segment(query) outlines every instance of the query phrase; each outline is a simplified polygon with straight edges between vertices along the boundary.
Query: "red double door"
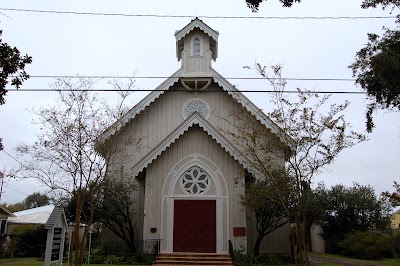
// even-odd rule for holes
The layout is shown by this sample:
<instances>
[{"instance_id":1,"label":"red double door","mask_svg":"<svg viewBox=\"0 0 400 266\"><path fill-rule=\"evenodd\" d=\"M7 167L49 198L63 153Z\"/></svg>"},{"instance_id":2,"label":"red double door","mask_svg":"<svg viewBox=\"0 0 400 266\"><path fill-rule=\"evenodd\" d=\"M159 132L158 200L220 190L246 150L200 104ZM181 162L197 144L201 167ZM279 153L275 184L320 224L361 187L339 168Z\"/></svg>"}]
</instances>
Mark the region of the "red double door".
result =
<instances>
[{"instance_id":1,"label":"red double door","mask_svg":"<svg viewBox=\"0 0 400 266\"><path fill-rule=\"evenodd\" d=\"M173 251L176 252L216 253L216 200L174 200L174 220L173 243Z\"/></svg>"}]
</instances>

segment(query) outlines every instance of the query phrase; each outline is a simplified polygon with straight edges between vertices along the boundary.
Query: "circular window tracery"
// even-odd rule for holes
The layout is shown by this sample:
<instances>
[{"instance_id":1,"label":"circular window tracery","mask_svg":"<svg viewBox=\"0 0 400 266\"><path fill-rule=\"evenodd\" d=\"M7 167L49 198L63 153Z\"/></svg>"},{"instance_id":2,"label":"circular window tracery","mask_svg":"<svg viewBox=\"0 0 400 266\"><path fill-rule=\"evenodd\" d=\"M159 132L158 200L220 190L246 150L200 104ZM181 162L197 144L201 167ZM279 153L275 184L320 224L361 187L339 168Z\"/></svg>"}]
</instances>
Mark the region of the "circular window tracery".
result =
<instances>
[{"instance_id":1,"label":"circular window tracery","mask_svg":"<svg viewBox=\"0 0 400 266\"><path fill-rule=\"evenodd\" d=\"M180 180L180 184L182 191L186 194L196 195L203 194L207 193L210 187L210 178L208 174L202 169L196 166L192 167L185 172L182 176Z\"/></svg>"},{"instance_id":2,"label":"circular window tracery","mask_svg":"<svg viewBox=\"0 0 400 266\"><path fill-rule=\"evenodd\" d=\"M191 99L183 106L182 111L182 115L185 119L191 115L192 113L197 112L201 114L205 119L208 119L210 115L210 108L208 104L204 101L200 99Z\"/></svg>"}]
</instances>

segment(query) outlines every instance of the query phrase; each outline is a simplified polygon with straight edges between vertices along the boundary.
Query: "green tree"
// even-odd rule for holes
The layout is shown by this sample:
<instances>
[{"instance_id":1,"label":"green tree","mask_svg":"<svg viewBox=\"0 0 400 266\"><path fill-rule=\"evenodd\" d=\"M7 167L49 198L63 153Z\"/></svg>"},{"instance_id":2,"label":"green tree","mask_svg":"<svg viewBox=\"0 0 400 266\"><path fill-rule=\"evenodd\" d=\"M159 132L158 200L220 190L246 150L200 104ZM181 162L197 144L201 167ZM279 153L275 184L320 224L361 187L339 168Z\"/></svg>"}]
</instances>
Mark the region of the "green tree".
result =
<instances>
[{"instance_id":1,"label":"green tree","mask_svg":"<svg viewBox=\"0 0 400 266\"><path fill-rule=\"evenodd\" d=\"M400 111L400 89L399 85L400 79L400 33L398 29L393 30L386 28L384 34L381 36L372 33L368 34L368 42L361 50L356 53L355 62L349 66L352 71L358 85L366 91L371 101L367 106L366 117L366 128L369 133L374 127L373 116L375 109L382 109ZM400 0L364 0L361 6L363 8L375 8L380 6L384 9L390 8L392 12L400 8ZM400 22L400 15L397 15L397 22Z\"/></svg>"},{"instance_id":2,"label":"green tree","mask_svg":"<svg viewBox=\"0 0 400 266\"><path fill-rule=\"evenodd\" d=\"M258 257L260 248L261 242L266 236L287 223L286 214L281 204L278 196L273 194L274 190L271 183L266 180L253 180L250 184L246 184L246 193L241 199L242 203L254 216L256 224L257 233L258 233L255 244L253 248L254 255Z\"/></svg>"},{"instance_id":3,"label":"green tree","mask_svg":"<svg viewBox=\"0 0 400 266\"><path fill-rule=\"evenodd\" d=\"M396 191L392 192L387 191L382 193L382 196L388 199L394 208L395 207L400 206L400 183L394 182L394 184L393 186L395 190Z\"/></svg>"},{"instance_id":4,"label":"green tree","mask_svg":"<svg viewBox=\"0 0 400 266\"><path fill-rule=\"evenodd\" d=\"M0 105L2 105L6 102L4 98L7 92L6 86L9 82L8 78L12 75L14 75L11 81L11 85L16 87L17 89L21 86L23 81L27 80L29 77L25 70L25 65L32 63L32 59L29 55L21 56L19 50L15 47L9 46L8 44L3 42L1 35L2 35L2 30L0 30ZM0 137L0 150L4 149L3 148L2 140Z\"/></svg>"},{"instance_id":5,"label":"green tree","mask_svg":"<svg viewBox=\"0 0 400 266\"><path fill-rule=\"evenodd\" d=\"M122 169L121 169L113 173L109 171L106 176L103 188L103 200L99 212L99 218L103 225L105 226L118 237L125 242L132 252L136 252L135 239L137 228L136 226L139 219L143 217L143 210L139 209L139 204L136 202L133 194L139 187L138 181L132 178Z\"/></svg>"},{"instance_id":6,"label":"green tree","mask_svg":"<svg viewBox=\"0 0 400 266\"><path fill-rule=\"evenodd\" d=\"M356 84L360 85L367 93L372 102L367 106L366 119L366 127L368 132L371 132L374 126L373 117L374 110L378 108L399 111L400 109L400 31L387 29L381 38L376 34L368 34L368 42L366 46L356 53L356 61L349 67L353 70L353 75L356 79Z\"/></svg>"},{"instance_id":7,"label":"green tree","mask_svg":"<svg viewBox=\"0 0 400 266\"><path fill-rule=\"evenodd\" d=\"M264 1L268 1L266 0L246 0L247 6L254 12L258 12L259 9L259 5ZM298 3L302 1L300 0L279 0L283 5L285 7L290 7L294 4L293 3L299 2Z\"/></svg>"},{"instance_id":8,"label":"green tree","mask_svg":"<svg viewBox=\"0 0 400 266\"><path fill-rule=\"evenodd\" d=\"M17 202L19 203L7 204L2 204L2 206L6 208L8 210L13 213L16 212L24 210L25 208L24 204L21 202Z\"/></svg>"},{"instance_id":9,"label":"green tree","mask_svg":"<svg viewBox=\"0 0 400 266\"><path fill-rule=\"evenodd\" d=\"M2 206L12 212L16 212L28 209L44 206L49 204L50 203L50 199L47 195L39 193L40 192L34 192L26 197L22 202L20 202L12 204L2 204Z\"/></svg>"},{"instance_id":10,"label":"green tree","mask_svg":"<svg viewBox=\"0 0 400 266\"><path fill-rule=\"evenodd\" d=\"M25 209L29 209L43 206L47 205L50 203L50 199L47 195L39 193L40 192L35 192L26 197L24 201L23 200L24 207Z\"/></svg>"},{"instance_id":11,"label":"green tree","mask_svg":"<svg viewBox=\"0 0 400 266\"><path fill-rule=\"evenodd\" d=\"M364 231L372 229L381 230L389 229L391 208L387 201L382 198L378 198L373 187L360 185L355 182L352 187L347 187L341 184L336 185L327 190L322 184L315 191L319 203L319 207L325 211L324 215L320 221L324 230L324 237L328 244L327 251L334 252L338 252L338 241L343 240L347 233L354 231Z\"/></svg>"}]
</instances>

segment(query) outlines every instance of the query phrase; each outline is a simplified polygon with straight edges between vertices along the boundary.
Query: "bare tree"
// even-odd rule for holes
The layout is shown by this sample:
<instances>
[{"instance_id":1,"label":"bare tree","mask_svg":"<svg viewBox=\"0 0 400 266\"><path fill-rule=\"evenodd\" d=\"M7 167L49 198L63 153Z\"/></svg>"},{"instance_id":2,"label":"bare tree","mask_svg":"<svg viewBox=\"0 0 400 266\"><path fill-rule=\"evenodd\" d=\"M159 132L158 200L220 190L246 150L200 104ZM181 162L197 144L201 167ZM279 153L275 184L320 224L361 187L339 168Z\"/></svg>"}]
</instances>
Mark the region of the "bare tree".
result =
<instances>
[{"instance_id":1,"label":"bare tree","mask_svg":"<svg viewBox=\"0 0 400 266\"><path fill-rule=\"evenodd\" d=\"M22 144L15 150L26 159L22 166L16 173L16 177L35 177L54 191L74 198L76 208L75 212L75 232L73 236L74 256L74 265L81 265L83 261L84 246L87 230L93 222L98 200L102 198L102 187L109 157L118 145L108 142L108 146L102 148L109 151L101 155L94 150L95 139L113 122L123 114L123 103L130 93L125 92L134 86L134 80L130 80L124 89L114 86L119 92L119 101L117 108L111 107L95 93L91 92L96 80L82 78L75 82L71 80L60 79L52 85L58 92L58 98L54 105L47 107L43 107L32 111L39 117L33 122L40 127L40 132L34 144ZM83 235L78 234L81 223L86 225ZM85 203L89 205L89 212L83 211Z\"/></svg>"},{"instance_id":2,"label":"bare tree","mask_svg":"<svg viewBox=\"0 0 400 266\"><path fill-rule=\"evenodd\" d=\"M307 221L306 214L311 194L310 186L314 177L325 166L331 163L343 150L351 147L358 143L366 140L365 136L351 130L349 124L345 120L343 113L349 105L348 100L341 104L327 104L331 95L321 95L317 93L298 89L297 95L290 97L284 90L287 82L281 77L282 66L272 66L273 77L268 76L267 68L256 63L255 68L263 78L267 80L274 91L271 95L271 102L274 109L268 115L277 127L274 134L268 129L260 124L255 117L245 110L235 113L237 132L232 133L237 144L245 155L252 161L252 171L255 176L270 182L274 194L282 206L288 219L288 223L294 222L291 232L291 236L296 264L304 265L305 261L309 265L304 227Z\"/></svg>"}]
</instances>

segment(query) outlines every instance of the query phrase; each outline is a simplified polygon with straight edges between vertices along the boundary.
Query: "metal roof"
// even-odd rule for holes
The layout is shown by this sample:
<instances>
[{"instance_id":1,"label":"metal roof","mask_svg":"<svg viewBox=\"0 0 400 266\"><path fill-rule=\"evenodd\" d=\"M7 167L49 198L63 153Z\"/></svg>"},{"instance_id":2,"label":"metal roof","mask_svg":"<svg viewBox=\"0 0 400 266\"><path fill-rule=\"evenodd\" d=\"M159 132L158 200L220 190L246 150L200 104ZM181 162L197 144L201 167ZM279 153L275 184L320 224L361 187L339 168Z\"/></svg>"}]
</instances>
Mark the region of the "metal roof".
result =
<instances>
[{"instance_id":1,"label":"metal roof","mask_svg":"<svg viewBox=\"0 0 400 266\"><path fill-rule=\"evenodd\" d=\"M16 217L9 217L7 221L7 223L20 224L46 224L52 212L55 207L56 206L52 204L44 206L30 209L13 213Z\"/></svg>"}]
</instances>

